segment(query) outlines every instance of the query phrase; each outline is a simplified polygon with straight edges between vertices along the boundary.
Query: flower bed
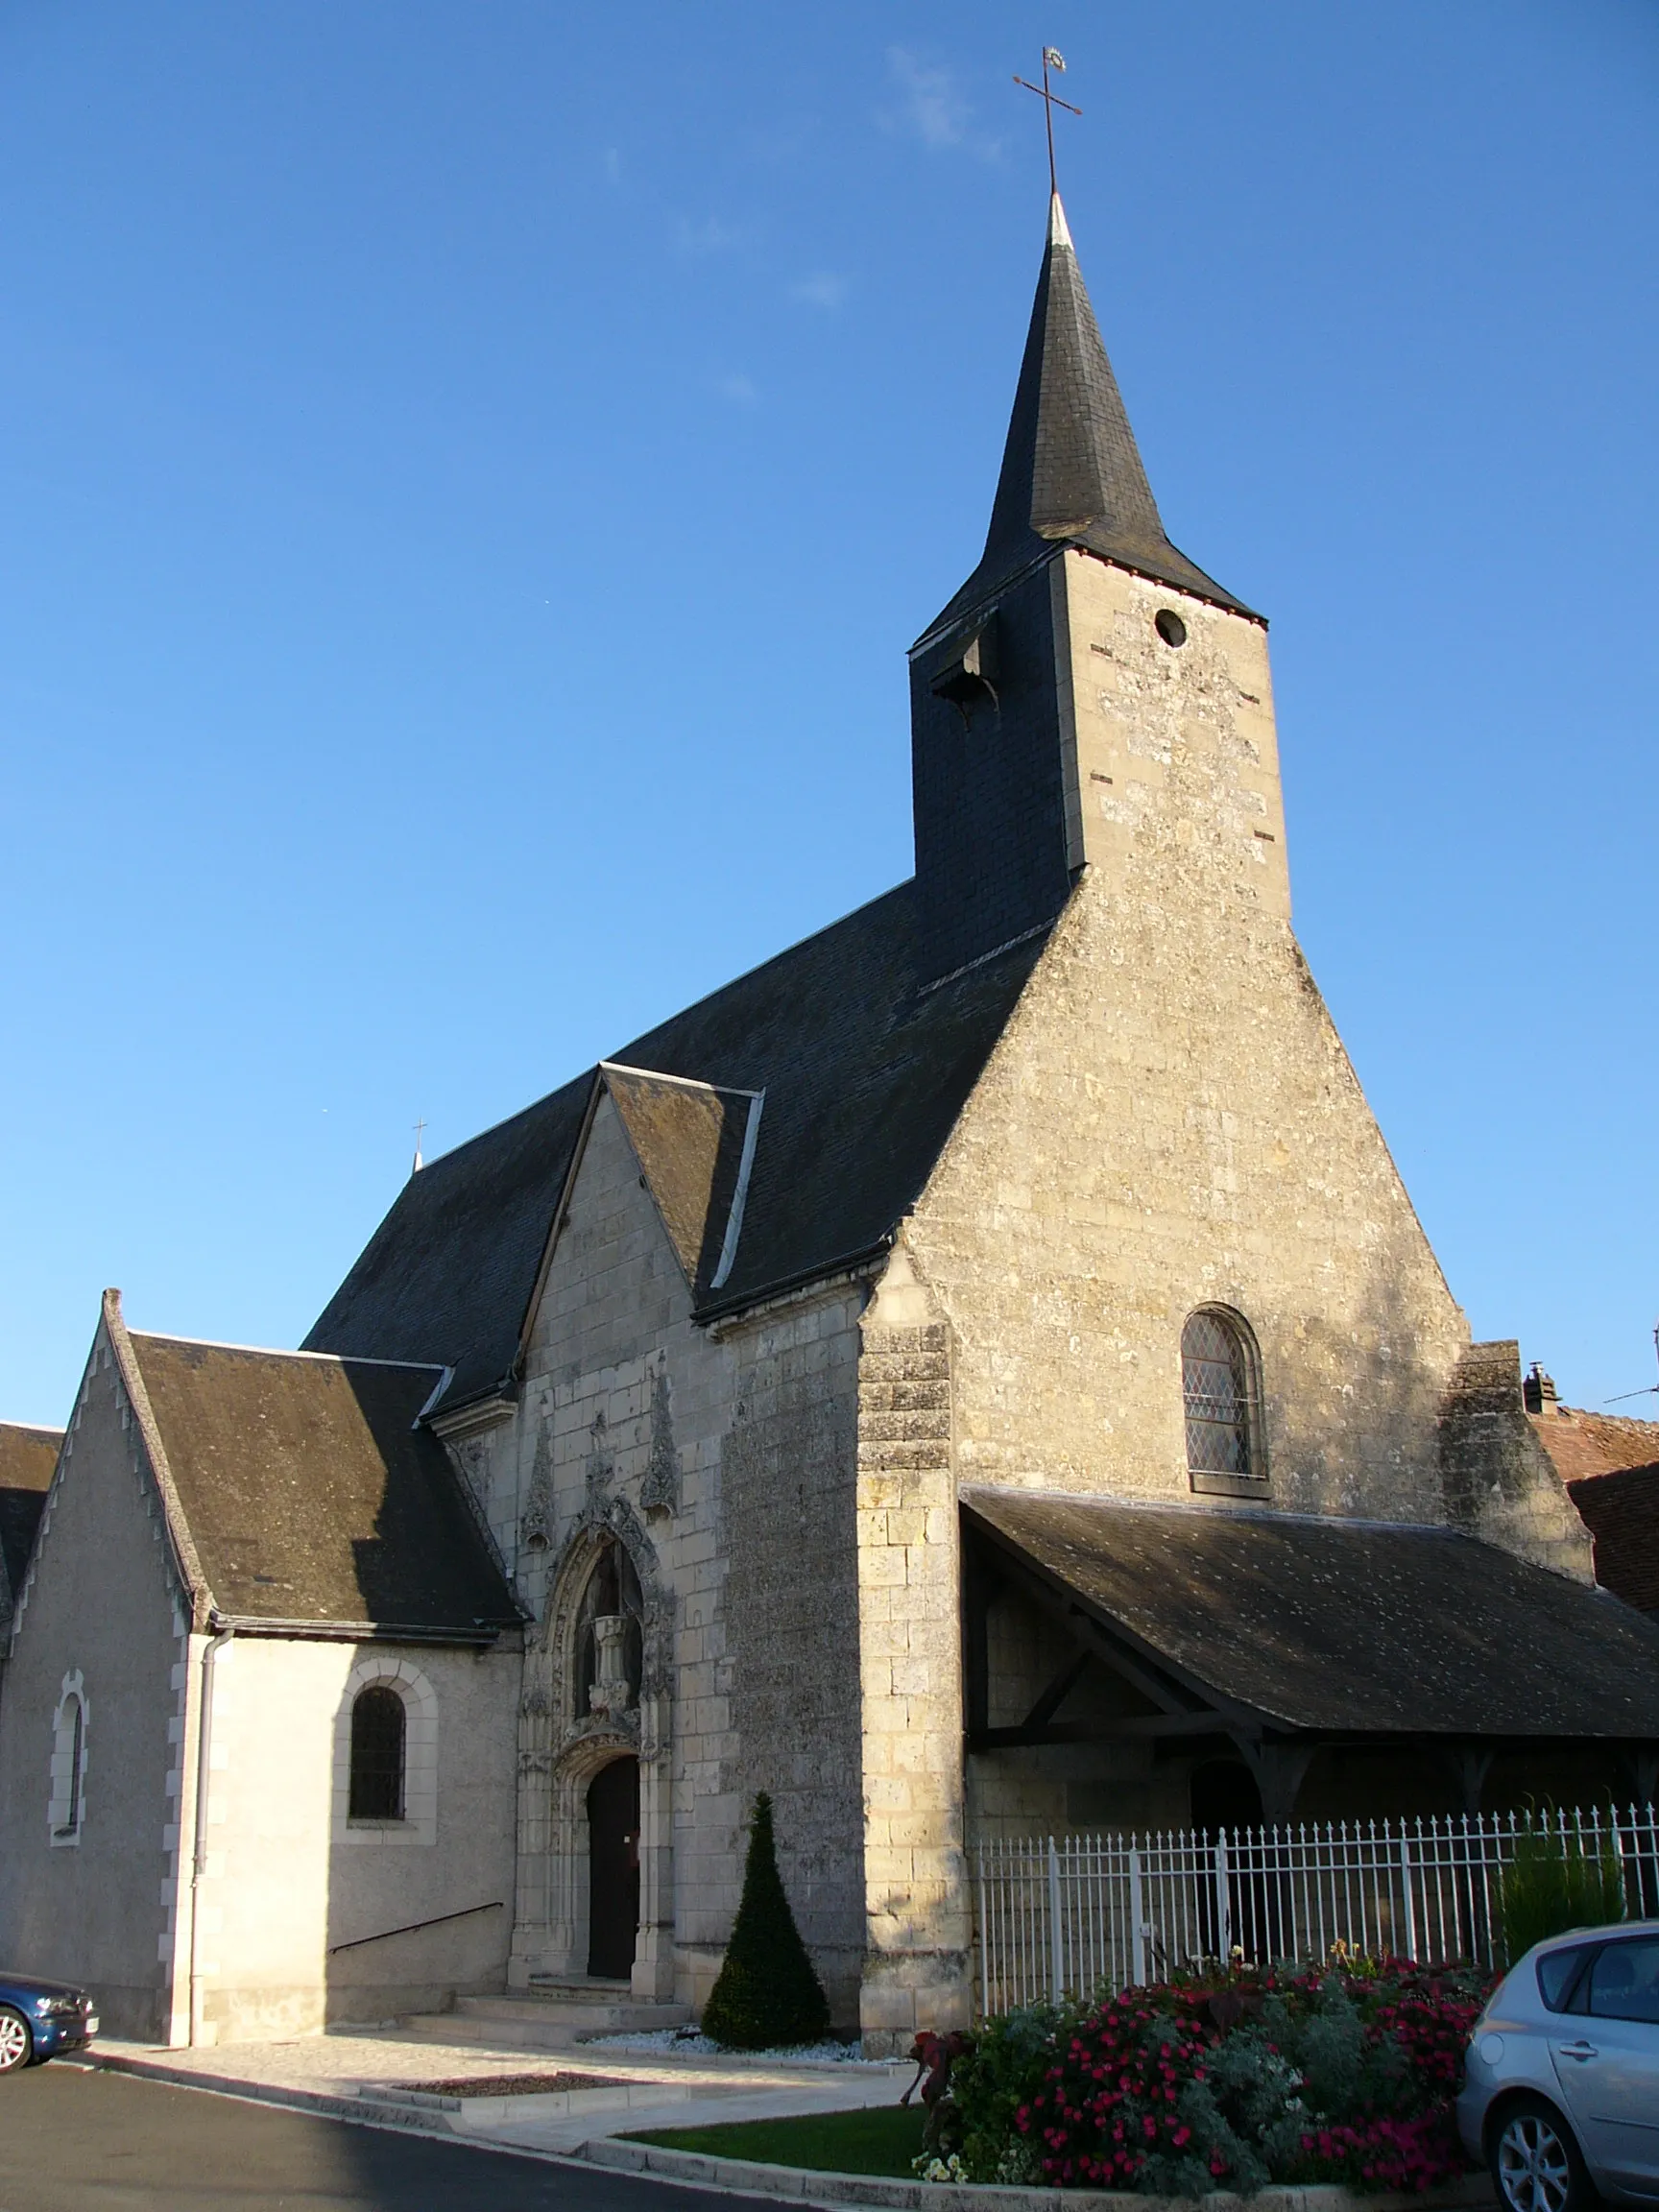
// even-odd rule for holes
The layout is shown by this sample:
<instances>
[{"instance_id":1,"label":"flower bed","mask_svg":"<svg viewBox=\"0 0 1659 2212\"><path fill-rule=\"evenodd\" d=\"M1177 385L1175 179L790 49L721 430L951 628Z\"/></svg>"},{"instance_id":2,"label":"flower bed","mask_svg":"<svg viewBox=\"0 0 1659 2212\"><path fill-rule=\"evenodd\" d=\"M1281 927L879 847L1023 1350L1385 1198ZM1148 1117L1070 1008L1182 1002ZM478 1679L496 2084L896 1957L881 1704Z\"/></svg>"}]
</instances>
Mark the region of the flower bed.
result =
<instances>
[{"instance_id":1,"label":"flower bed","mask_svg":"<svg viewBox=\"0 0 1659 2212\"><path fill-rule=\"evenodd\" d=\"M1467 2170L1452 2111L1468 2033L1493 1980L1478 1971L1337 1957L1326 1967L1304 1973L1242 1970L1188 1978L1065 2010L1035 2007L990 2023L952 2070L949 2096L934 2107L927 2158L916 2169L930 2177L1198 2195L1219 2187L1247 2193L1271 2183L1341 2183L1377 2190L1424 2190Z\"/></svg>"}]
</instances>

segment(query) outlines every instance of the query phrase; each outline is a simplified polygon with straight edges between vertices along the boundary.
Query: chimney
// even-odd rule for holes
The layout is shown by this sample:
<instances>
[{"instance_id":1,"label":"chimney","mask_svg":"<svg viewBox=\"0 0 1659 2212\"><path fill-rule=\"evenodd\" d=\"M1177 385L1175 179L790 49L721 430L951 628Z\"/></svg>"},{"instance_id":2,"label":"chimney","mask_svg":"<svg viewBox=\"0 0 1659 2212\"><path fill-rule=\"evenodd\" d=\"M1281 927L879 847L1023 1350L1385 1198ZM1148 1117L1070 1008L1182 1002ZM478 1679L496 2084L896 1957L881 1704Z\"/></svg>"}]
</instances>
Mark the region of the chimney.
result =
<instances>
[{"instance_id":1,"label":"chimney","mask_svg":"<svg viewBox=\"0 0 1659 2212\"><path fill-rule=\"evenodd\" d=\"M1529 1414L1540 1414L1546 1411L1554 1411L1558 1404L1558 1391L1555 1382L1543 1369L1539 1362L1533 1361L1524 1380L1523 1387L1525 1410Z\"/></svg>"}]
</instances>

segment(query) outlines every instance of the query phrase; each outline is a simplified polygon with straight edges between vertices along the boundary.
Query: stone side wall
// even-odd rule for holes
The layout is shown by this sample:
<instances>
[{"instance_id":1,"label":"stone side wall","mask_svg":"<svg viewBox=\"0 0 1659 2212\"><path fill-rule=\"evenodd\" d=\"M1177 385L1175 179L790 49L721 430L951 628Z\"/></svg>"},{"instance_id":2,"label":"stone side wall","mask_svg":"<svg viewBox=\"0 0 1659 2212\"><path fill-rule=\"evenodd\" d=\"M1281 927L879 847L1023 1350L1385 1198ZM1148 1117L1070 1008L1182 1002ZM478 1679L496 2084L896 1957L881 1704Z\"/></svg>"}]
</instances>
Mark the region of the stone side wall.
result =
<instances>
[{"instance_id":1,"label":"stone side wall","mask_svg":"<svg viewBox=\"0 0 1659 2212\"><path fill-rule=\"evenodd\" d=\"M1082 556L1067 557L1074 707L1090 864L907 1229L908 1249L954 1332L958 1472L967 1479L1165 1499L1188 1499L1179 1338L1187 1314L1205 1302L1233 1307L1249 1321L1261 1348L1272 1501L1297 1509L1428 1521L1442 1517L1435 1429L1442 1391L1467 1343L1467 1333L1289 927L1264 643L1258 625L1181 598L1187 643L1171 649L1156 634L1153 615L1176 596Z\"/></svg>"},{"instance_id":2,"label":"stone side wall","mask_svg":"<svg viewBox=\"0 0 1659 2212\"><path fill-rule=\"evenodd\" d=\"M180 1792L185 1716L187 1623L168 1554L160 1502L101 1327L83 1382L30 1572L18 1598L0 1709L0 1956L12 1969L83 1983L96 1996L107 2032L156 2041L168 2038L180 1863ZM49 1825L55 1717L66 1679L79 1675L84 1694L84 1820L78 1843L53 1842Z\"/></svg>"},{"instance_id":3,"label":"stone side wall","mask_svg":"<svg viewBox=\"0 0 1659 2212\"><path fill-rule=\"evenodd\" d=\"M204 1877L200 1893L198 2040L204 2043L262 2040L315 2032L333 2020L376 2021L407 2011L444 2009L457 1995L501 1988L511 1928L515 1744L519 1658L517 1650L469 1650L247 1637L222 1644L213 1662ZM407 1746L407 1820L372 1827L349 1823L345 1784L349 1705L362 1672L403 1682L411 1694ZM411 1924L464 1911L469 1917L417 1930Z\"/></svg>"},{"instance_id":4,"label":"stone side wall","mask_svg":"<svg viewBox=\"0 0 1659 2212\"><path fill-rule=\"evenodd\" d=\"M729 1334L737 1390L723 1450L720 1527L728 1569L725 1631L733 1746L726 1768L739 1824L759 1788L774 1796L781 1865L793 1908L823 1981L837 2026L856 2028L864 1949L863 1814L860 1759L858 1563L854 1500L859 1405L858 1324L863 1289L844 1289L785 1306ZM703 1945L728 1929L735 1896L692 1938ZM728 1881L740 1872L741 1834L734 1836Z\"/></svg>"},{"instance_id":5,"label":"stone side wall","mask_svg":"<svg viewBox=\"0 0 1659 2212\"><path fill-rule=\"evenodd\" d=\"M518 1924L513 1973L581 1971L587 1960L585 1791L598 1764L630 1750L641 1756L642 1936L634 1973L637 1993L702 2005L717 1972L739 1894L748 1811L756 1789L774 1793L782 1877L838 2012L854 2008L860 1950L852 1471L858 1291L846 1286L715 1334L693 1325L689 1291L613 1104L601 1098L531 1330L519 1406L510 1419L453 1447L537 1623L525 1660ZM569 1643L589 1562L606 1534L620 1537L636 1561L647 1603L645 1689L638 1724L606 1733L584 1722Z\"/></svg>"}]
</instances>

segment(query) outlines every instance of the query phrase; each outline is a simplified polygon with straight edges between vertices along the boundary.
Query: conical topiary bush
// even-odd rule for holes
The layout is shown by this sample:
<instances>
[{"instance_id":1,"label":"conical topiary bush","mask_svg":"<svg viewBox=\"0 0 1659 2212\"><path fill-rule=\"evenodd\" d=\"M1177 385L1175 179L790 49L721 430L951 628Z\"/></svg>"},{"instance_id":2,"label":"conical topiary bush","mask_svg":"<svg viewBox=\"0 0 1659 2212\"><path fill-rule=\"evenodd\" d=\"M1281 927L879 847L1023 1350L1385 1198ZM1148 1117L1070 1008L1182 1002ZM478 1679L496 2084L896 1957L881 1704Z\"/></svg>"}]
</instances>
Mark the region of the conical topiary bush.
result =
<instances>
[{"instance_id":1,"label":"conical topiary bush","mask_svg":"<svg viewBox=\"0 0 1659 2212\"><path fill-rule=\"evenodd\" d=\"M702 2019L703 2032L723 2047L756 2050L811 2042L825 2035L830 2022L828 2002L798 1930L777 1866L771 1799L763 1791L756 1796L740 1903L721 1970Z\"/></svg>"}]
</instances>

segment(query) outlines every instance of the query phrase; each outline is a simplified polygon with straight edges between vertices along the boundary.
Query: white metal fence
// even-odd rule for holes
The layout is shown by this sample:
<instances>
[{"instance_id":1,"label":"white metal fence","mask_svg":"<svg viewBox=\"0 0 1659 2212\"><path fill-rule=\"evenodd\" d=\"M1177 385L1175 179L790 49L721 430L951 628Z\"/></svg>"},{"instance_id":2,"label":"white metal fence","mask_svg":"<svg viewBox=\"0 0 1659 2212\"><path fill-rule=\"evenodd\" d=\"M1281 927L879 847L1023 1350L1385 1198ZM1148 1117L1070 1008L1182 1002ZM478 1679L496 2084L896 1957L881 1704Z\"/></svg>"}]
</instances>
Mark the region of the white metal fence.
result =
<instances>
[{"instance_id":1,"label":"white metal fence","mask_svg":"<svg viewBox=\"0 0 1659 2212\"><path fill-rule=\"evenodd\" d=\"M983 2017L1037 2001L1078 1998L1158 1981L1190 1960L1225 1959L1238 1950L1254 1962L1323 1960L1339 1940L1363 1953L1386 1952L1425 1962L1491 1961L1499 1878L1530 1816L1502 1814L1410 1821L1286 1826L1208 1836L1195 1832L987 1841L973 1852L978 2003ZM1636 1810L1552 1813L1542 1817L1593 1857L1613 1854L1623 1873L1626 1917L1659 1915L1659 1815L1651 1804Z\"/></svg>"}]
</instances>

